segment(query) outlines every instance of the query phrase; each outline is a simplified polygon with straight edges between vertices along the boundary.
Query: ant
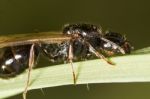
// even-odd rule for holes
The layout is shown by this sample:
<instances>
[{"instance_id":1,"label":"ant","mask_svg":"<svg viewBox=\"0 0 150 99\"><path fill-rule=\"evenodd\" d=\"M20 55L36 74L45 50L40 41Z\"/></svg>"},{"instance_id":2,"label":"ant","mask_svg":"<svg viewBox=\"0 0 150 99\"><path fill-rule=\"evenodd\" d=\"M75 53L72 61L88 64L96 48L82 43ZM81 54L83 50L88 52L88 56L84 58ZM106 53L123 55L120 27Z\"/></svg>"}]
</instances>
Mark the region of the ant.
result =
<instances>
[{"instance_id":1,"label":"ant","mask_svg":"<svg viewBox=\"0 0 150 99\"><path fill-rule=\"evenodd\" d=\"M5 41L0 44L2 46L0 56L0 77L6 79L11 77L15 77L17 75L21 73L26 69L28 68L28 76L26 85L25 89L23 93L23 99L26 99L27 87L28 89L30 78L31 73L30 75L32 69L37 63L40 52L52 62L60 62L67 61L71 64L73 77L74 84L76 84L76 77L73 66L73 61L76 60L86 59L90 58L90 56L94 55L99 58L105 60L108 64L115 65L115 64L106 58L103 54L103 52L106 54L111 55L119 53L124 54L129 54L132 49L130 42L126 39L127 38L119 33L112 32L102 33L102 28L96 25L90 24L81 23L83 24L69 24L65 25L61 34L57 34L57 33L50 36L41 38L37 37L29 39L23 39L14 41L6 42Z\"/></svg>"}]
</instances>

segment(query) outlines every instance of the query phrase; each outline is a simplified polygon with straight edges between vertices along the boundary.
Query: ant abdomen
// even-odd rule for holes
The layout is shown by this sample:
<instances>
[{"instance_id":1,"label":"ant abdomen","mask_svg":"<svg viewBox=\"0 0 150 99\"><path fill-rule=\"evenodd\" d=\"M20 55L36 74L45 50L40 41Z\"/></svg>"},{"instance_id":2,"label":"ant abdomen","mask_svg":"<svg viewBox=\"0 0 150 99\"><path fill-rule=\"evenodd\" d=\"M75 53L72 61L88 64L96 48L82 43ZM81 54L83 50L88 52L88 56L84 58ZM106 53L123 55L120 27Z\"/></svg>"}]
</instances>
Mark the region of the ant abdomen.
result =
<instances>
[{"instance_id":1,"label":"ant abdomen","mask_svg":"<svg viewBox=\"0 0 150 99\"><path fill-rule=\"evenodd\" d=\"M29 45L22 45L18 46L8 47L1 48L0 61L0 77L3 78L7 78L17 76L15 75L22 73L27 67L28 69L29 56L30 52L31 44ZM35 51L35 61L37 58L39 53L37 49L35 49L34 53Z\"/></svg>"}]
</instances>

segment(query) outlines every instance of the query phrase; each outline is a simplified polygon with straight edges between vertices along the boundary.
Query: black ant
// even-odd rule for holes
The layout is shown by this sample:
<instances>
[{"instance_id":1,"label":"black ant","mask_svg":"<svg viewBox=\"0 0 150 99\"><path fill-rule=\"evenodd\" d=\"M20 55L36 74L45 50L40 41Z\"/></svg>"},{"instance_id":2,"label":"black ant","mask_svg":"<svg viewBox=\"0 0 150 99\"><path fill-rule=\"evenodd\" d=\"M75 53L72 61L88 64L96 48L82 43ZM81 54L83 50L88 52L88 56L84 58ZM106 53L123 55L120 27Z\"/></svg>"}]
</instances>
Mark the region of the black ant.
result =
<instances>
[{"instance_id":1,"label":"black ant","mask_svg":"<svg viewBox=\"0 0 150 99\"><path fill-rule=\"evenodd\" d=\"M23 39L14 41L6 42L2 42L0 45L2 48L0 56L0 77L5 79L6 78L14 77L22 72L27 68L29 68L27 83L23 94L23 98L26 99L26 95L28 86L29 86L30 74L32 69L34 65L36 65L38 59L39 53L42 53L52 62L68 61L71 65L72 69L73 77L74 84L76 84L76 76L73 67L73 60L87 59L93 54L99 58L103 59L108 63L112 65L114 65L114 63L107 59L102 53L104 52L107 54L114 53L112 54L119 53L125 54L130 52L132 48L132 47L128 40L122 35L118 33L110 32L106 33L102 33L102 28L95 25L89 24L69 24L64 26L62 34L54 34L50 36L41 38L38 37L29 39Z\"/></svg>"}]
</instances>

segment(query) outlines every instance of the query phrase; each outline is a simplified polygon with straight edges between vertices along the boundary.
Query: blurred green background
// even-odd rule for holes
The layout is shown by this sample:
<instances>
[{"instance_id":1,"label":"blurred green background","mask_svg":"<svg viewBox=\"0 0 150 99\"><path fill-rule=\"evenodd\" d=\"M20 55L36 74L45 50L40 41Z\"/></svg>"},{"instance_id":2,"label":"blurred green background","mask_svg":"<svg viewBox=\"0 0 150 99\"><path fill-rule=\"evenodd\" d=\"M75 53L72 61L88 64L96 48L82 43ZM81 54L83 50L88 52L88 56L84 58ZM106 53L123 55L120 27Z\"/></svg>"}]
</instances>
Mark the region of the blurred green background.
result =
<instances>
[{"instance_id":1,"label":"blurred green background","mask_svg":"<svg viewBox=\"0 0 150 99\"><path fill-rule=\"evenodd\" d=\"M37 31L60 31L63 25L67 23L71 23L86 22L91 23L98 24L102 26L104 31L108 29L114 31L122 33L127 35L128 39L132 42L136 49L144 48L149 46L150 42L149 35L150 37L150 30L149 26L150 22L150 1L146 0L0 0L0 35L7 34L25 33L29 33ZM44 95L40 89L31 91L28 94L27 99L35 99L33 98L39 99L43 98L44 99L70 99L68 98L75 99L116 99L150 99L150 83L115 83L111 84L89 84L90 90L87 90L86 85L68 86L64 86L51 88L47 88L43 89ZM7 99L22 99L22 94L15 96Z\"/></svg>"}]
</instances>

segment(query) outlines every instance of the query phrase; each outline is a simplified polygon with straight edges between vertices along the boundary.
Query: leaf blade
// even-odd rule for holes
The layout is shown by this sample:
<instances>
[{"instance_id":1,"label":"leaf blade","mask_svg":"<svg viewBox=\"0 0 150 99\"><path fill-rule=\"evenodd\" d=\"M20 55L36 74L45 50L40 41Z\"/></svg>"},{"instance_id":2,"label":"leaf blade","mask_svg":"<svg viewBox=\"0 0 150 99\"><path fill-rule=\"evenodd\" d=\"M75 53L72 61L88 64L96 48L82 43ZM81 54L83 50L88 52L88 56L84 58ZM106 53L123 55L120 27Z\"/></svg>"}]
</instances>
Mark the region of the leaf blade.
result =
<instances>
[{"instance_id":1,"label":"leaf blade","mask_svg":"<svg viewBox=\"0 0 150 99\"><path fill-rule=\"evenodd\" d=\"M137 53L141 53L142 49L141 51L137 51L135 54L123 56L113 57L112 59L116 64L116 66L112 66L103 61L98 59L94 60L90 60L81 62L78 62L74 63L75 70L77 77L77 84L96 83L111 83L130 82L149 82L150 80L150 71L149 73L150 67L150 63L149 61L150 57L150 53L144 54L139 54ZM31 80L31 84L29 88L30 90L33 89L43 88L48 87L52 87L73 84L73 80L72 75L71 68L70 64L62 64L60 65L52 66L33 70L32 73ZM27 73L23 73L15 78L7 80L0 79L0 98L5 98L22 92L24 89L27 77Z\"/></svg>"}]
</instances>

